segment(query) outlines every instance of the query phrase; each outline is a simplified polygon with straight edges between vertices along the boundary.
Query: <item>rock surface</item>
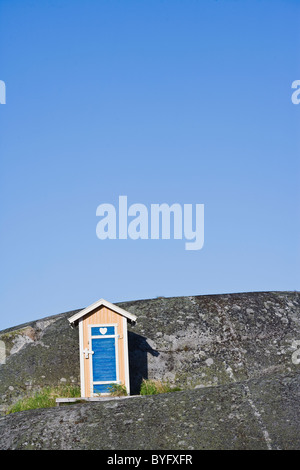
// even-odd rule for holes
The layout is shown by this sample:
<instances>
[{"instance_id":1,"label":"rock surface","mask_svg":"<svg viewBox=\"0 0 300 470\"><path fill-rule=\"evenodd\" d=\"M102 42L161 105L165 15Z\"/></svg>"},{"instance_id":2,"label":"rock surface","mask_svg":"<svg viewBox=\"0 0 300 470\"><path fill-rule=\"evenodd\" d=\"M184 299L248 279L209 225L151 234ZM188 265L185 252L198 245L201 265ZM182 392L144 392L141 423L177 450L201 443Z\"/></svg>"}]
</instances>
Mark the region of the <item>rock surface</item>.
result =
<instances>
[{"instance_id":1,"label":"rock surface","mask_svg":"<svg viewBox=\"0 0 300 470\"><path fill-rule=\"evenodd\" d=\"M291 449L300 449L300 425L299 396L300 375L257 379L243 383L163 394L154 396L132 397L125 399L114 399L100 403L78 404L49 409L19 412L0 419L0 449L66 449L135 450L140 449L157 450L230 449Z\"/></svg>"},{"instance_id":2,"label":"rock surface","mask_svg":"<svg viewBox=\"0 0 300 470\"><path fill-rule=\"evenodd\" d=\"M0 439L2 448L98 448L102 433L97 424L105 413L121 418L116 429L110 425L103 448L112 448L116 441L120 449L141 448L177 449L203 448L299 448L299 385L300 359L300 294L296 292L268 292L153 299L118 304L137 316L137 323L129 328L131 393L138 393L142 378L164 379L185 389L181 392L146 398L135 397L115 402L76 405L54 409L24 412L2 418L0 426L7 426L5 438ZM79 383L78 329L71 328L67 320L74 312L68 312L0 332L0 339L6 346L6 364L0 364L0 404L3 415L9 405L31 390L61 383ZM59 429L69 429L69 437L64 438ZM50 436L55 434L59 436L55 442ZM81 426L81 416L86 426ZM148 437L143 442L143 432Z\"/></svg>"}]
</instances>

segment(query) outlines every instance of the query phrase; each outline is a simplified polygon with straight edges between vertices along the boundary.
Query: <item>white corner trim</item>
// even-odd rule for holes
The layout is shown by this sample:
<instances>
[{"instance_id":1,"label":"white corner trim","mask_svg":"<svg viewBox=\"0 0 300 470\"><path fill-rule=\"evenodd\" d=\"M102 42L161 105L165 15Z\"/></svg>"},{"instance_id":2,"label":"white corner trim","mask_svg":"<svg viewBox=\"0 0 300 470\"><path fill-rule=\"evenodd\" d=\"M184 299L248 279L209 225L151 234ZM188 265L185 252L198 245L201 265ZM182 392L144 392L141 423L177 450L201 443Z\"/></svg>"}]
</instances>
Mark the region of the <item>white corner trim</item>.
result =
<instances>
[{"instance_id":1,"label":"white corner trim","mask_svg":"<svg viewBox=\"0 0 300 470\"><path fill-rule=\"evenodd\" d=\"M123 318L123 334L124 342L123 340L124 346L124 351L125 371L125 384L128 395L130 395L130 384L129 365L129 360L128 339L127 320L124 316Z\"/></svg>"},{"instance_id":2,"label":"white corner trim","mask_svg":"<svg viewBox=\"0 0 300 470\"><path fill-rule=\"evenodd\" d=\"M84 364L83 345L83 323L82 318L79 322L79 344L80 364L80 378L81 396L85 398L85 383Z\"/></svg>"}]
</instances>

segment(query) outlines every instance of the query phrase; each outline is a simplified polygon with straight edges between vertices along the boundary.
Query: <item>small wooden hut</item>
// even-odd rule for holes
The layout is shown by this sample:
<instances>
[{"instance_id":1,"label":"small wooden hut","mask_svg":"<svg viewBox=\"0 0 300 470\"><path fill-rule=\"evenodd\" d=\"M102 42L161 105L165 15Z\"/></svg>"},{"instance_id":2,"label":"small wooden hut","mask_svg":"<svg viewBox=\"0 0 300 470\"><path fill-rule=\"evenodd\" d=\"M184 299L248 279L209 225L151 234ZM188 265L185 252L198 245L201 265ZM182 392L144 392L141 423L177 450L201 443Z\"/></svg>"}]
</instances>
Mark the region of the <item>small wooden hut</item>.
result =
<instances>
[{"instance_id":1,"label":"small wooden hut","mask_svg":"<svg viewBox=\"0 0 300 470\"><path fill-rule=\"evenodd\" d=\"M68 320L73 325L79 326L80 377L82 397L93 397L110 394L110 388L112 384L121 384L125 386L128 394L130 393L128 348L127 321L136 322L136 316L113 304L101 298L100 300L70 317Z\"/></svg>"}]
</instances>

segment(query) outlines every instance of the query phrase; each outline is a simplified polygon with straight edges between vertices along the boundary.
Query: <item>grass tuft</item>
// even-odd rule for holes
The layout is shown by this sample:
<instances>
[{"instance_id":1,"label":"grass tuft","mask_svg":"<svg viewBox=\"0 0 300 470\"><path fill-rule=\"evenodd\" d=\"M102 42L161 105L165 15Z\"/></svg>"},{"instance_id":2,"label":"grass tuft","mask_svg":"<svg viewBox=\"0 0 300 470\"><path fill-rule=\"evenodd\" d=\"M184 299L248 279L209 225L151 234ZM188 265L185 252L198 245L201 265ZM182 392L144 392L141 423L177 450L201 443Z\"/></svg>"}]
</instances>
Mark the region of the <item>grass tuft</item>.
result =
<instances>
[{"instance_id":1,"label":"grass tuft","mask_svg":"<svg viewBox=\"0 0 300 470\"><path fill-rule=\"evenodd\" d=\"M149 380L143 379L141 386L140 393L142 395L156 395L156 394L172 392L181 390L180 388L175 386L171 386L168 382L164 382L157 380Z\"/></svg>"},{"instance_id":2,"label":"grass tuft","mask_svg":"<svg viewBox=\"0 0 300 470\"><path fill-rule=\"evenodd\" d=\"M127 390L125 385L119 384L111 384L111 387L110 385L109 389L112 397L113 396L126 396L128 395Z\"/></svg>"},{"instance_id":3,"label":"grass tuft","mask_svg":"<svg viewBox=\"0 0 300 470\"><path fill-rule=\"evenodd\" d=\"M81 396L80 387L75 385L60 385L55 387L46 387L38 391L31 395L25 397L19 400L8 409L7 414L28 410L40 408L47 408L56 406L55 398L73 398Z\"/></svg>"}]
</instances>

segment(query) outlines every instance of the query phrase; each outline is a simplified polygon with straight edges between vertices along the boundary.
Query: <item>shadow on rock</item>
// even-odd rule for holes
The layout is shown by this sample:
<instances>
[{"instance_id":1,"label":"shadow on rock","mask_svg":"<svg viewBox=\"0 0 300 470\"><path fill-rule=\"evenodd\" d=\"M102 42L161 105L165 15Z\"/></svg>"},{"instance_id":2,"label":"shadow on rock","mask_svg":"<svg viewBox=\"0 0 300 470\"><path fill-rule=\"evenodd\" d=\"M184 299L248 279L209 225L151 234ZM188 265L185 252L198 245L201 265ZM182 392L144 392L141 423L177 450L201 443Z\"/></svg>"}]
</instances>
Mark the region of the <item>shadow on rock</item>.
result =
<instances>
[{"instance_id":1,"label":"shadow on rock","mask_svg":"<svg viewBox=\"0 0 300 470\"><path fill-rule=\"evenodd\" d=\"M141 386L143 379L148 379L148 353L155 357L159 356L159 352L155 350L147 343L147 339L144 337L135 333L129 331L128 334L129 363L130 375L130 386L131 394L139 394Z\"/></svg>"}]
</instances>

